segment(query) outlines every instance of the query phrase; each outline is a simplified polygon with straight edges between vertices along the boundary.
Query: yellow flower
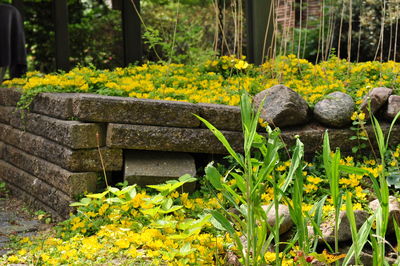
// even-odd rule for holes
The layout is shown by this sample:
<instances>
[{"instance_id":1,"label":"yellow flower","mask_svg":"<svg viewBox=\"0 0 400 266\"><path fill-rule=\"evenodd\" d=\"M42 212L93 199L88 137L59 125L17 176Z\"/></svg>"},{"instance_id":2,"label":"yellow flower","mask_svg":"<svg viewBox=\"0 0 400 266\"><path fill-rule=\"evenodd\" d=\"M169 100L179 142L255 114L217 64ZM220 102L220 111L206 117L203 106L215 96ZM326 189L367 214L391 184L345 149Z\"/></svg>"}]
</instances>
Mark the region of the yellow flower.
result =
<instances>
[{"instance_id":1,"label":"yellow flower","mask_svg":"<svg viewBox=\"0 0 400 266\"><path fill-rule=\"evenodd\" d=\"M7 258L8 262L14 263L19 262L19 258L17 256L13 255L12 255Z\"/></svg>"},{"instance_id":2,"label":"yellow flower","mask_svg":"<svg viewBox=\"0 0 400 266\"><path fill-rule=\"evenodd\" d=\"M128 248L130 246L130 242L125 239L120 239L116 241L115 244L117 246L122 249Z\"/></svg>"},{"instance_id":3,"label":"yellow flower","mask_svg":"<svg viewBox=\"0 0 400 266\"><path fill-rule=\"evenodd\" d=\"M317 190L319 188L314 184L306 184L305 183L304 188L305 193L312 193L312 192Z\"/></svg>"}]
</instances>

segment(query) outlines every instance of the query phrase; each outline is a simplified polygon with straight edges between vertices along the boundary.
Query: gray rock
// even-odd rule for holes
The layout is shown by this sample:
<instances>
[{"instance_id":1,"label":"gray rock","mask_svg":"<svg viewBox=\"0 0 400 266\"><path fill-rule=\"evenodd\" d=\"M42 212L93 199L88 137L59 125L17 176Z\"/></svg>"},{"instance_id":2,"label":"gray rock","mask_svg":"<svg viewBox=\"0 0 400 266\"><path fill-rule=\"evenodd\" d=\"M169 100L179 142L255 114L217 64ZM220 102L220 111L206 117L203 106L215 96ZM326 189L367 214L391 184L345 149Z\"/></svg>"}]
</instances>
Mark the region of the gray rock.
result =
<instances>
[{"instance_id":1,"label":"gray rock","mask_svg":"<svg viewBox=\"0 0 400 266\"><path fill-rule=\"evenodd\" d=\"M168 180L175 180L186 174L193 176L196 174L196 168L194 159L190 154L186 153L151 151L130 150L125 152L124 156L125 160L124 175L124 179L131 184L137 184L141 186L163 183ZM193 191L195 187L195 182L186 184L190 186Z\"/></svg>"},{"instance_id":2,"label":"gray rock","mask_svg":"<svg viewBox=\"0 0 400 266\"><path fill-rule=\"evenodd\" d=\"M368 108L372 109L370 110L372 114L375 114L387 101L389 97L392 93L392 89L383 87L376 87L378 88L374 88L364 97L363 101L360 106L360 110L365 113L367 120L369 117L369 112Z\"/></svg>"},{"instance_id":3,"label":"gray rock","mask_svg":"<svg viewBox=\"0 0 400 266\"><path fill-rule=\"evenodd\" d=\"M355 104L352 98L348 95L342 92L334 92L329 94L322 100L317 103L314 108L314 115L317 120L323 124L330 127L343 127L351 123L351 117L353 113L355 108Z\"/></svg>"},{"instance_id":4,"label":"gray rock","mask_svg":"<svg viewBox=\"0 0 400 266\"><path fill-rule=\"evenodd\" d=\"M22 150L30 154L41 158L58 165L67 170L74 172L84 172L101 171L103 170L98 149L91 149L73 150L49 140L11 127L0 123L0 138L4 143L9 144ZM116 149L110 149L106 147L102 147L100 150L103 157L106 170L110 171L114 170L118 171L122 170L122 150Z\"/></svg>"},{"instance_id":5,"label":"gray rock","mask_svg":"<svg viewBox=\"0 0 400 266\"><path fill-rule=\"evenodd\" d=\"M152 150L161 151L191 152L202 153L206 153L227 154L227 151L210 130L198 128L199 129L187 128L165 127L138 125L117 124L109 123L107 131L107 147L113 148L124 149ZM227 131L222 132L236 151L240 152L243 146L242 144L243 138L241 132Z\"/></svg>"},{"instance_id":6,"label":"gray rock","mask_svg":"<svg viewBox=\"0 0 400 266\"><path fill-rule=\"evenodd\" d=\"M192 113L199 113L196 104L174 101L140 99L125 97L116 97L88 94L80 94L79 97L75 97L73 101L73 114L79 121L90 122L99 122L126 123L148 125L170 126L183 127L199 127L200 121Z\"/></svg>"},{"instance_id":7,"label":"gray rock","mask_svg":"<svg viewBox=\"0 0 400 266\"><path fill-rule=\"evenodd\" d=\"M292 126L305 124L308 120L309 111L309 107L307 103L298 93L283 85L276 85L255 95L254 100L254 104L257 108L265 97L264 105L261 111L260 117L271 125L278 127Z\"/></svg>"},{"instance_id":8,"label":"gray rock","mask_svg":"<svg viewBox=\"0 0 400 266\"><path fill-rule=\"evenodd\" d=\"M339 215L341 221L339 225L338 238L339 242L347 241L352 239L350 224L345 211L341 211ZM331 219L321 223L320 227L322 234L324 240L329 243L333 243L335 241L334 228L334 217L331 217ZM368 219L369 215L366 211L360 210L355 210L354 213L357 228L358 230L367 219ZM311 236L315 235L314 230L312 226L308 226L309 235Z\"/></svg>"},{"instance_id":9,"label":"gray rock","mask_svg":"<svg viewBox=\"0 0 400 266\"><path fill-rule=\"evenodd\" d=\"M279 230L280 234L283 234L287 232L292 228L293 224L293 222L290 216L290 214L288 206L281 204L279 204L278 214L280 218L281 224ZM268 223L271 227L275 225L276 219L275 211L274 206L269 205L265 205L261 207L267 212Z\"/></svg>"},{"instance_id":10,"label":"gray rock","mask_svg":"<svg viewBox=\"0 0 400 266\"><path fill-rule=\"evenodd\" d=\"M9 221L13 223L12 224L10 223L9 222L7 226L4 226L0 227L0 234L5 235L19 233L37 231L39 226L39 222L36 220L31 220L19 219L14 221Z\"/></svg>"},{"instance_id":11,"label":"gray rock","mask_svg":"<svg viewBox=\"0 0 400 266\"><path fill-rule=\"evenodd\" d=\"M400 112L400 96L396 95L390 95L388 99L388 103L387 108L385 112L385 117L388 119L394 119L396 115Z\"/></svg>"},{"instance_id":12,"label":"gray rock","mask_svg":"<svg viewBox=\"0 0 400 266\"><path fill-rule=\"evenodd\" d=\"M395 232L393 220L395 219L400 226L400 204L396 197L392 196L389 196L389 218L387 230L387 234L392 234ZM375 200L374 200L369 203L369 207L375 212L378 208L380 204L378 199L377 199Z\"/></svg>"},{"instance_id":13,"label":"gray rock","mask_svg":"<svg viewBox=\"0 0 400 266\"><path fill-rule=\"evenodd\" d=\"M43 180L47 183L64 192L71 197L82 194L85 192L95 192L97 183L98 174L94 172L82 173L71 172L47 161L28 154L19 149L16 148L9 145L5 145L4 160L13 165L14 165L28 173Z\"/></svg>"}]
</instances>

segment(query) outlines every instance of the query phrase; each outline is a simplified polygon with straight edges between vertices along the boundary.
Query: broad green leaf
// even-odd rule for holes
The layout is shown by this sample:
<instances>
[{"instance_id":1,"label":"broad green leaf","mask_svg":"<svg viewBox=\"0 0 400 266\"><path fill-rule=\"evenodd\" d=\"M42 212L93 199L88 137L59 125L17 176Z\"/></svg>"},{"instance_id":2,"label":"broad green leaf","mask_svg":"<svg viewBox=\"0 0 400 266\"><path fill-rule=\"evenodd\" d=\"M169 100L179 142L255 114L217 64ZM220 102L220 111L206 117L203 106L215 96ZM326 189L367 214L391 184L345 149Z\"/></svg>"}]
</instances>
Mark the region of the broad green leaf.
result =
<instances>
[{"instance_id":1,"label":"broad green leaf","mask_svg":"<svg viewBox=\"0 0 400 266\"><path fill-rule=\"evenodd\" d=\"M188 174L186 174L178 178L179 181L184 183L193 182L197 181L197 179Z\"/></svg>"},{"instance_id":2,"label":"broad green leaf","mask_svg":"<svg viewBox=\"0 0 400 266\"><path fill-rule=\"evenodd\" d=\"M213 163L210 163L206 166L205 171L207 180L210 182L215 189L220 190L223 188L221 181L222 177L218 170L211 164Z\"/></svg>"},{"instance_id":3,"label":"broad green leaf","mask_svg":"<svg viewBox=\"0 0 400 266\"><path fill-rule=\"evenodd\" d=\"M162 210L162 209L158 211L159 213L166 214L174 212L184 207L179 205L175 205L173 207L172 205L169 209L165 210Z\"/></svg>"},{"instance_id":4,"label":"broad green leaf","mask_svg":"<svg viewBox=\"0 0 400 266\"><path fill-rule=\"evenodd\" d=\"M235 233L235 231L233 227L230 223L222 214L215 210L212 210L211 213L214 218L226 229L229 234L234 235Z\"/></svg>"},{"instance_id":5,"label":"broad green leaf","mask_svg":"<svg viewBox=\"0 0 400 266\"><path fill-rule=\"evenodd\" d=\"M75 207L82 206L88 206L90 204L92 200L89 198L83 198L79 201L81 202L75 202L70 204L69 206Z\"/></svg>"},{"instance_id":6,"label":"broad green leaf","mask_svg":"<svg viewBox=\"0 0 400 266\"><path fill-rule=\"evenodd\" d=\"M107 190L101 193L91 194L86 195L87 198L101 199L102 198L110 192Z\"/></svg>"},{"instance_id":7,"label":"broad green leaf","mask_svg":"<svg viewBox=\"0 0 400 266\"><path fill-rule=\"evenodd\" d=\"M163 202L162 206L162 210L168 210L172 207L173 203L173 200L170 198L169 198Z\"/></svg>"}]
</instances>

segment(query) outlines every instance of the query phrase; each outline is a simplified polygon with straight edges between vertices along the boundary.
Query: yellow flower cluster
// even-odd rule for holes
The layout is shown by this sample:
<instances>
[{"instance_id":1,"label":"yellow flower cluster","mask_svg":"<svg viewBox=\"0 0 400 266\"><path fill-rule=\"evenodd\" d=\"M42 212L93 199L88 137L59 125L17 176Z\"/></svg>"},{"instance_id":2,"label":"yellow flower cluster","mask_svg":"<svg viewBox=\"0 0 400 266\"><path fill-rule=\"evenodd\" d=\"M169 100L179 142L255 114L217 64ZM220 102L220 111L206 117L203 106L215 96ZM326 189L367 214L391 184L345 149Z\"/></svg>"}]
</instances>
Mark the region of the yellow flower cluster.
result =
<instances>
[{"instance_id":1,"label":"yellow flower cluster","mask_svg":"<svg viewBox=\"0 0 400 266\"><path fill-rule=\"evenodd\" d=\"M283 84L298 92L312 105L329 93L336 91L341 91L350 94L358 104L370 89L377 86L384 86L396 89L400 86L400 64L392 61L383 63L375 62L351 63L334 57L315 65L304 59L300 59L293 55L288 55L273 59L258 67L247 63L244 58L239 59L232 56L223 56L217 59L208 61L203 65L193 66L174 64L165 65L147 64L125 68L117 68L113 71L105 70L96 70L86 67L76 68L66 74L43 74L36 72L31 72L27 74L26 78L7 81L3 84L12 87L22 87L24 91L33 94L46 91L69 92L87 92L118 96L125 96L141 98L183 101L198 103L214 103L232 105L238 105L241 91L246 90L251 94L255 94L277 84Z\"/></svg>"}]
</instances>

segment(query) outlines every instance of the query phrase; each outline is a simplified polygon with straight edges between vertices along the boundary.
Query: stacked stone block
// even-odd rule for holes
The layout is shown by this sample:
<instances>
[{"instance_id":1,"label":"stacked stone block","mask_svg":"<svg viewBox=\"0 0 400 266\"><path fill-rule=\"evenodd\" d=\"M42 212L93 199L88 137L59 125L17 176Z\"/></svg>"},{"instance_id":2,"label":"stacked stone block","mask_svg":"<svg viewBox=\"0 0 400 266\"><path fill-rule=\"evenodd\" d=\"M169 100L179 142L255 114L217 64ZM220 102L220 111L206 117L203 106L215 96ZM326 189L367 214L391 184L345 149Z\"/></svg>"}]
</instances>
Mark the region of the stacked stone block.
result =
<instances>
[{"instance_id":1,"label":"stacked stone block","mask_svg":"<svg viewBox=\"0 0 400 266\"><path fill-rule=\"evenodd\" d=\"M164 101L105 96L89 94L61 93L44 93L37 96L30 107L30 112L22 114L15 108L22 93L18 89L0 88L0 179L5 181L16 194L39 207L61 217L66 217L70 211L69 204L78 195L96 190L96 181L103 171L99 150L104 160L105 170L122 172L124 168L124 155L128 150L220 154L227 154L226 150L217 139L193 114L203 117L220 129L237 152L241 152L243 140L241 130L240 111L238 107L209 104L195 104L172 101ZM324 133L327 128L312 122L306 125L285 129L280 137L289 147L295 143L295 136L299 134L304 144L306 156L313 157L316 151L321 151ZM343 152L349 152L354 144L350 139L355 133L349 129L329 129L332 148L340 147ZM400 143L400 128L396 126L392 134L392 144ZM374 136L371 126L366 126L369 135ZM389 125L382 122L382 129L387 132ZM260 127L260 132L265 135L265 130Z\"/></svg>"}]
</instances>

